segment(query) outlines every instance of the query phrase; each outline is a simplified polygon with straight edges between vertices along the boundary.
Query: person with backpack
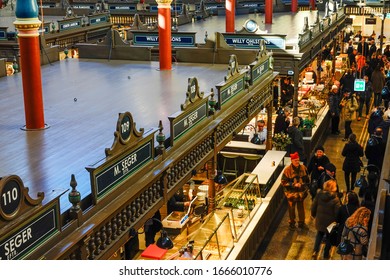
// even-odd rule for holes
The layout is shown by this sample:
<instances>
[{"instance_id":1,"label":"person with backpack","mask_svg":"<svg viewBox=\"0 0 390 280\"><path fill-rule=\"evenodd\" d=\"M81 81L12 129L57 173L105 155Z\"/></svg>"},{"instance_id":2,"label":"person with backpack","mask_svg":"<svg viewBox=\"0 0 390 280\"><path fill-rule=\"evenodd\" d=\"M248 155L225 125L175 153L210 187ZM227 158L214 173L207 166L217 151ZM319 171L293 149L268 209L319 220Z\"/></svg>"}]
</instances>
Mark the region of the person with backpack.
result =
<instances>
[{"instance_id":1,"label":"person with backpack","mask_svg":"<svg viewBox=\"0 0 390 280\"><path fill-rule=\"evenodd\" d=\"M345 158L343 164L343 168L347 192L354 189L357 173L360 172L361 166L362 165L360 157L362 157L364 154L362 146L356 141L356 134L352 133L349 137L349 141L345 145L342 151L342 154Z\"/></svg>"},{"instance_id":2,"label":"person with backpack","mask_svg":"<svg viewBox=\"0 0 390 280\"><path fill-rule=\"evenodd\" d=\"M337 216L336 221L338 225L338 235L336 236L336 240L331 240L331 243L335 246L336 246L340 243L343 229L345 225L345 221L360 207L359 197L358 196L355 192L351 191L351 192L346 193L344 205L343 203L339 209Z\"/></svg>"},{"instance_id":3,"label":"person with backpack","mask_svg":"<svg viewBox=\"0 0 390 280\"><path fill-rule=\"evenodd\" d=\"M344 121L344 127L345 129L343 141L347 141L351 133L352 135L352 131L351 127L352 121L356 118L355 113L359 106L354 94L352 94L350 89L345 89L344 96L340 103L340 107L342 108L342 114Z\"/></svg>"},{"instance_id":4,"label":"person with backpack","mask_svg":"<svg viewBox=\"0 0 390 280\"><path fill-rule=\"evenodd\" d=\"M384 103L385 110L389 109L390 93L390 80L388 80L383 88L381 92L381 96ZM390 72L390 71L388 72L389 74Z\"/></svg>"},{"instance_id":5,"label":"person with backpack","mask_svg":"<svg viewBox=\"0 0 390 280\"><path fill-rule=\"evenodd\" d=\"M310 193L313 200L316 195L318 188L318 181L320 176L325 170L325 166L330 162L329 158L325 155L324 148L325 147L319 146L315 148L315 153L310 160L308 166L308 172L310 175L311 180Z\"/></svg>"},{"instance_id":6,"label":"person with backpack","mask_svg":"<svg viewBox=\"0 0 390 280\"><path fill-rule=\"evenodd\" d=\"M382 170L382 168L385 152L386 147L386 143L384 143L382 138L383 132L382 128L381 127L377 127L374 132L368 140L366 146L365 151L365 155L368 160L368 165L374 165L380 170ZM373 169L372 167L368 166L367 169L369 171L378 171L376 170L378 169Z\"/></svg>"},{"instance_id":7,"label":"person with backpack","mask_svg":"<svg viewBox=\"0 0 390 280\"><path fill-rule=\"evenodd\" d=\"M367 247L369 240L368 227L369 219L370 221L371 212L368 208L364 207L360 207L346 220L344 228L342 234L342 238L348 240L352 246L352 250L348 254L342 255L342 260L359 260L363 259L364 247Z\"/></svg>"},{"instance_id":8,"label":"person with backpack","mask_svg":"<svg viewBox=\"0 0 390 280\"><path fill-rule=\"evenodd\" d=\"M317 231L312 258L313 259L317 259L321 243L325 236L325 246L323 256L325 260L330 258L330 253L331 245L329 237L329 233L327 227L335 221L340 207L340 201L337 195L337 184L335 180L328 180L324 185L322 190L320 190L314 199L313 203L311 207L311 215L315 220L315 226Z\"/></svg>"}]
</instances>

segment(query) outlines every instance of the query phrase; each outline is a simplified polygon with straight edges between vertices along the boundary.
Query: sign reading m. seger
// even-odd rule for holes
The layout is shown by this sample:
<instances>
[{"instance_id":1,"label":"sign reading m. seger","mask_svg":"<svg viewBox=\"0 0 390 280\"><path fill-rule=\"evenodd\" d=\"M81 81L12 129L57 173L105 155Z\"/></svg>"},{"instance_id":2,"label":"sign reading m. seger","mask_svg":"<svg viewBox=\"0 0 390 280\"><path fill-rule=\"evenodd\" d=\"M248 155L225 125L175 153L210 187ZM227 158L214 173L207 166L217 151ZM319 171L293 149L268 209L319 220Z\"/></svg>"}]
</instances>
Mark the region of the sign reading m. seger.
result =
<instances>
[{"instance_id":1,"label":"sign reading m. seger","mask_svg":"<svg viewBox=\"0 0 390 280\"><path fill-rule=\"evenodd\" d=\"M120 182L128 177L132 174L139 168L152 159L152 143L153 142L149 141L135 150L128 153L126 155L115 161L102 171L96 173L95 178L95 182L94 186L96 190L96 193L98 198L102 197L105 193L115 186Z\"/></svg>"},{"instance_id":2,"label":"sign reading m. seger","mask_svg":"<svg viewBox=\"0 0 390 280\"><path fill-rule=\"evenodd\" d=\"M203 104L194 110L185 115L179 120L177 122L175 119L173 126L173 136L174 140L176 140L186 132L195 126L199 122L207 117L207 103L203 103Z\"/></svg>"}]
</instances>

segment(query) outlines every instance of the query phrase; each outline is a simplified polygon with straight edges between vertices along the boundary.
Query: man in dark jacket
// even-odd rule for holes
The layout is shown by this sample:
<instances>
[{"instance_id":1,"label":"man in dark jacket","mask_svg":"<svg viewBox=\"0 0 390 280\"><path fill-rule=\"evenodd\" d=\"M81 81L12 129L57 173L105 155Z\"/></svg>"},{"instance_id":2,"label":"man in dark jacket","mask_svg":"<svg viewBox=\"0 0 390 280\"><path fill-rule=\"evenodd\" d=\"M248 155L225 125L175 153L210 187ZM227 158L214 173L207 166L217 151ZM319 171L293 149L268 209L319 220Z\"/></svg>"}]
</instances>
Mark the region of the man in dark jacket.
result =
<instances>
[{"instance_id":1,"label":"man in dark jacket","mask_svg":"<svg viewBox=\"0 0 390 280\"><path fill-rule=\"evenodd\" d=\"M319 192L316 196L313 202L311 209L311 215L315 220L315 225L317 232L312 258L313 259L317 259L317 258L321 243L325 235L325 244L323 256L323 259L330 259L330 254L329 254L331 247L329 236L328 226L332 223L336 221L337 216L340 206L340 201L337 195L337 184L335 180L328 180L324 185L324 189Z\"/></svg>"},{"instance_id":2,"label":"man in dark jacket","mask_svg":"<svg viewBox=\"0 0 390 280\"><path fill-rule=\"evenodd\" d=\"M371 82L369 80L368 75L364 76L365 84L365 90L358 93L359 99L358 117L357 120L360 121L362 116L362 113L364 105L367 107L365 108L366 114L366 118L369 119L370 104L372 97L372 95L373 91Z\"/></svg>"},{"instance_id":3,"label":"man in dark jacket","mask_svg":"<svg viewBox=\"0 0 390 280\"><path fill-rule=\"evenodd\" d=\"M383 131L381 127L377 127L375 130L374 135L373 133L369 139L368 139L365 151L365 156L367 157L368 161L368 165L374 165L379 168L380 171L382 168L386 145L383 141L382 137L383 133ZM374 168L371 168L372 170L368 166L367 170L372 171L378 171Z\"/></svg>"},{"instance_id":4,"label":"man in dark jacket","mask_svg":"<svg viewBox=\"0 0 390 280\"><path fill-rule=\"evenodd\" d=\"M341 113L340 106L341 96L339 91L337 85L332 85L331 91L329 93L328 97L329 109L331 116L331 133L335 135L339 135L340 133L339 129L340 117L340 111Z\"/></svg>"},{"instance_id":5,"label":"man in dark jacket","mask_svg":"<svg viewBox=\"0 0 390 280\"><path fill-rule=\"evenodd\" d=\"M305 166L306 164L306 160L307 158L305 154L304 149L303 135L302 131L298 128L300 124L300 118L296 116L293 120L292 124L293 125L288 128L288 135L290 136L291 140L290 151L288 151L292 154L296 152L298 152L301 161Z\"/></svg>"},{"instance_id":6,"label":"man in dark jacket","mask_svg":"<svg viewBox=\"0 0 390 280\"><path fill-rule=\"evenodd\" d=\"M283 111L283 113L278 115L275 121L274 130L274 135L277 133L283 133L287 134L287 128L288 128L290 124L290 120L289 117L291 113L291 111L290 107L286 106Z\"/></svg>"}]
</instances>

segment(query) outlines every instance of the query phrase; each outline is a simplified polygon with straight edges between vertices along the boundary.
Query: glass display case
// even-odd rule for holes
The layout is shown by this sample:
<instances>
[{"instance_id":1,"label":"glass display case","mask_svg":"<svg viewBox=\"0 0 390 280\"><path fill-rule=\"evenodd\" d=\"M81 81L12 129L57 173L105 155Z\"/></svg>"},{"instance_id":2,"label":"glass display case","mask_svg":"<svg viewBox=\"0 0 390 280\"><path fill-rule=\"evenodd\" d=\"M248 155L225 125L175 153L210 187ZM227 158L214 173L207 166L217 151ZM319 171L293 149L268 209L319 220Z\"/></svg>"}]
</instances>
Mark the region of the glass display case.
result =
<instances>
[{"instance_id":1,"label":"glass display case","mask_svg":"<svg viewBox=\"0 0 390 280\"><path fill-rule=\"evenodd\" d=\"M236 242L238 240L252 219L262 201L258 178L256 175L245 173L226 186L223 193L219 198L217 206L218 211L224 213L228 213L230 217L232 232Z\"/></svg>"},{"instance_id":2,"label":"glass display case","mask_svg":"<svg viewBox=\"0 0 390 280\"><path fill-rule=\"evenodd\" d=\"M177 251L168 257L168 259L174 259L178 260L182 259L191 260L223 260L227 258L234 246L234 239L232 233L230 217L228 213L213 211L206 216L203 223L198 223L198 228L194 231L188 234L188 232L184 232L175 239L175 247Z\"/></svg>"}]
</instances>

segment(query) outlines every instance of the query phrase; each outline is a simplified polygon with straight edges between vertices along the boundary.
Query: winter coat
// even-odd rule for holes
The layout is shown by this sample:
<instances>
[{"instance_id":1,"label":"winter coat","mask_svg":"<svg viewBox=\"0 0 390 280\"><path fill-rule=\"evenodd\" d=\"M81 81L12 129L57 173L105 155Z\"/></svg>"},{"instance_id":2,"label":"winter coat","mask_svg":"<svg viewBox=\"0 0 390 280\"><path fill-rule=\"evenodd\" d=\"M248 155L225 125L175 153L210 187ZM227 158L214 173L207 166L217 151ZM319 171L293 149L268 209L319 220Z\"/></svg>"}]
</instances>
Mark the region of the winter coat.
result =
<instances>
[{"instance_id":1,"label":"winter coat","mask_svg":"<svg viewBox=\"0 0 390 280\"><path fill-rule=\"evenodd\" d=\"M371 82L366 82L365 85L365 90L358 93L359 95L359 99L363 102L372 98L372 95L373 91Z\"/></svg>"},{"instance_id":2,"label":"winter coat","mask_svg":"<svg viewBox=\"0 0 390 280\"><path fill-rule=\"evenodd\" d=\"M355 113L359 106L357 101L355 97L354 96L350 97L341 99L340 106L342 106L342 115L345 121L351 121L355 119L356 115Z\"/></svg>"},{"instance_id":3,"label":"winter coat","mask_svg":"<svg viewBox=\"0 0 390 280\"><path fill-rule=\"evenodd\" d=\"M323 232L327 232L327 227L332 223L336 221L337 216L340 206L340 201L336 193L320 190L315 197L312 204L311 209L311 216L315 218L315 226L317 231Z\"/></svg>"},{"instance_id":4,"label":"winter coat","mask_svg":"<svg viewBox=\"0 0 390 280\"><path fill-rule=\"evenodd\" d=\"M375 71L372 72L371 77L372 88L374 93L380 93L385 84L385 77L383 73L383 72L375 70Z\"/></svg>"},{"instance_id":5,"label":"winter coat","mask_svg":"<svg viewBox=\"0 0 390 280\"><path fill-rule=\"evenodd\" d=\"M366 144L365 155L368 160L368 165L372 164L379 168L381 171L386 148L386 145L383 141L382 137L378 137L374 135L372 135Z\"/></svg>"},{"instance_id":6,"label":"winter coat","mask_svg":"<svg viewBox=\"0 0 390 280\"><path fill-rule=\"evenodd\" d=\"M340 116L340 112L341 112L339 105L340 105L341 98L340 93L334 94L333 92L329 92L329 110L331 114L331 116Z\"/></svg>"},{"instance_id":7,"label":"winter coat","mask_svg":"<svg viewBox=\"0 0 390 280\"><path fill-rule=\"evenodd\" d=\"M274 134L283 132L283 133L287 134L287 127L288 129L290 122L288 118L286 121L286 116L285 114L281 114L276 117L274 128Z\"/></svg>"},{"instance_id":8,"label":"winter coat","mask_svg":"<svg viewBox=\"0 0 390 280\"><path fill-rule=\"evenodd\" d=\"M316 179L317 181L321 174L324 170L318 170L319 165L320 166L325 167L326 164L330 162L329 158L325 155L324 155L319 158L315 155L310 159L310 161L308 165L308 171L310 175L311 173L311 180Z\"/></svg>"},{"instance_id":9,"label":"winter coat","mask_svg":"<svg viewBox=\"0 0 390 280\"><path fill-rule=\"evenodd\" d=\"M290 194L299 193L304 194L302 193L306 193L307 196L308 186L310 181L308 176L307 169L305 166L300 164L299 167L296 168L291 164L285 168L282 175L281 180L281 184L285 193L288 198ZM307 197L303 195L299 195L301 196L298 196L298 200L302 200L302 201ZM295 183L300 183L301 185L299 188L294 186Z\"/></svg>"},{"instance_id":10,"label":"winter coat","mask_svg":"<svg viewBox=\"0 0 390 280\"><path fill-rule=\"evenodd\" d=\"M298 152L299 156L301 161L305 162L306 158L304 151L303 134L296 126L292 126L288 128L288 135L290 136L291 140L290 151L288 151L292 154L296 152Z\"/></svg>"},{"instance_id":11,"label":"winter coat","mask_svg":"<svg viewBox=\"0 0 390 280\"><path fill-rule=\"evenodd\" d=\"M346 143L342 151L342 156L344 156L345 157L343 165L343 171L348 172L359 172L360 170L360 159L364 154L362 146L358 144L360 143L354 142L350 142Z\"/></svg>"}]
</instances>

